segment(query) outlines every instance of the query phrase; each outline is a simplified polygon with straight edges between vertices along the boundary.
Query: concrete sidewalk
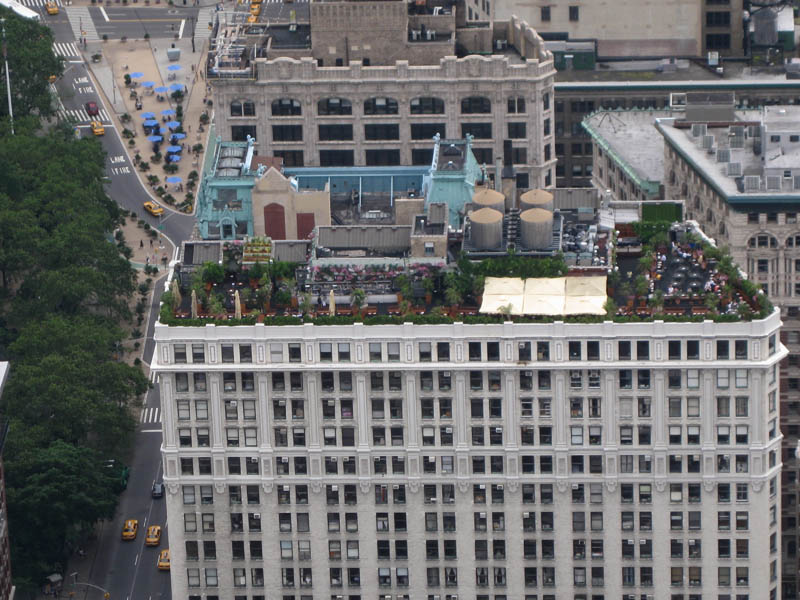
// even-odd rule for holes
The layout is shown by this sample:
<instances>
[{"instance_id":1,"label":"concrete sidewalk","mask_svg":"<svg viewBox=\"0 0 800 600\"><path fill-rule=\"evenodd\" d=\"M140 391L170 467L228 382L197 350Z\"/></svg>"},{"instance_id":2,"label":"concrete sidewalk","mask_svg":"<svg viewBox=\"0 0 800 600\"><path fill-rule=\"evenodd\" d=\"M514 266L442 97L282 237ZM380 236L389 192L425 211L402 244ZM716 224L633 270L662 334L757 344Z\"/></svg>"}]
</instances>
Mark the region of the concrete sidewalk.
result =
<instances>
[{"instance_id":1,"label":"concrete sidewalk","mask_svg":"<svg viewBox=\"0 0 800 600\"><path fill-rule=\"evenodd\" d=\"M130 146L126 140L125 145L132 165L137 152L143 162L151 163L148 171L136 170L145 187L154 191L159 185L167 187L162 163L154 164L151 159L154 146L146 140L141 113L154 112L162 127L166 126L161 111L168 108L175 109L177 105L169 93L159 95L148 91L140 84L146 81L156 82L152 89L177 83L185 86L183 127L187 137L180 142L185 146L175 175L182 178L182 192L174 185L169 185L167 190L175 199L175 209L186 200L188 176L191 171L201 171L208 133L207 125L201 132L200 115L207 110L210 118L210 109L206 104L208 89L200 66L205 63L207 39L195 37L195 52L192 52L192 39L115 41L89 43L83 51L87 59L97 53L103 54L99 63L87 62L109 106L113 107L113 120L119 132L128 129L134 132L135 145ZM130 88L125 85L125 75L138 71L145 75L135 80L139 85ZM180 60L170 62L166 51L172 48L180 50ZM136 92L142 104L142 110L136 110L136 101L132 96L132 91ZM203 144L203 152L195 154L190 150L197 144ZM158 177L158 183L152 186L148 181L149 174ZM169 134L158 149L164 155ZM120 117L126 114L130 116L130 121L122 123ZM170 65L181 66L176 72L167 70ZM171 208L166 202L156 198L160 205ZM184 212L193 212L193 206ZM166 121L176 118L170 115Z\"/></svg>"}]
</instances>

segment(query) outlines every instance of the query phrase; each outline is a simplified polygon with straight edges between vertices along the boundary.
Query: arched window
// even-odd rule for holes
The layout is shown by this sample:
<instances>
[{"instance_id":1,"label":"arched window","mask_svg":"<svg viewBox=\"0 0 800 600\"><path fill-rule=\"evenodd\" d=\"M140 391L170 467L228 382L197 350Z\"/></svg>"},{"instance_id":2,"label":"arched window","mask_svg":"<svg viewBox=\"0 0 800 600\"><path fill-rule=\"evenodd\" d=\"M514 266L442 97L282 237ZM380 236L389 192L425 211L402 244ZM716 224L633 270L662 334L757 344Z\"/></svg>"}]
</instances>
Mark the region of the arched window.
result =
<instances>
[{"instance_id":1,"label":"arched window","mask_svg":"<svg viewBox=\"0 0 800 600\"><path fill-rule=\"evenodd\" d=\"M333 97L334 98L324 98L318 102L318 115L352 115L352 106L350 101L346 99Z\"/></svg>"},{"instance_id":2,"label":"arched window","mask_svg":"<svg viewBox=\"0 0 800 600\"><path fill-rule=\"evenodd\" d=\"M778 243L777 239L773 235L766 233L761 233L751 237L748 241L748 248L777 248Z\"/></svg>"},{"instance_id":3,"label":"arched window","mask_svg":"<svg viewBox=\"0 0 800 600\"><path fill-rule=\"evenodd\" d=\"M488 97L478 96L473 96L462 99L461 104L461 114L485 114L491 112L491 102Z\"/></svg>"},{"instance_id":4,"label":"arched window","mask_svg":"<svg viewBox=\"0 0 800 600\"><path fill-rule=\"evenodd\" d=\"M383 115L398 114L398 105L396 100L392 98L380 97L373 97L365 101L364 106L364 115Z\"/></svg>"},{"instance_id":5,"label":"arched window","mask_svg":"<svg viewBox=\"0 0 800 600\"><path fill-rule=\"evenodd\" d=\"M253 101L245 100L235 100L231 102L230 109L230 116L235 117L251 117L256 115L255 104Z\"/></svg>"},{"instance_id":6,"label":"arched window","mask_svg":"<svg viewBox=\"0 0 800 600\"><path fill-rule=\"evenodd\" d=\"M444 114L445 110L443 100L436 97L419 97L411 100L410 105L410 114Z\"/></svg>"},{"instance_id":7,"label":"arched window","mask_svg":"<svg viewBox=\"0 0 800 600\"><path fill-rule=\"evenodd\" d=\"M282 98L272 101L271 106L271 112L272 116L300 116L302 112L301 105L298 100L287 98Z\"/></svg>"}]
</instances>

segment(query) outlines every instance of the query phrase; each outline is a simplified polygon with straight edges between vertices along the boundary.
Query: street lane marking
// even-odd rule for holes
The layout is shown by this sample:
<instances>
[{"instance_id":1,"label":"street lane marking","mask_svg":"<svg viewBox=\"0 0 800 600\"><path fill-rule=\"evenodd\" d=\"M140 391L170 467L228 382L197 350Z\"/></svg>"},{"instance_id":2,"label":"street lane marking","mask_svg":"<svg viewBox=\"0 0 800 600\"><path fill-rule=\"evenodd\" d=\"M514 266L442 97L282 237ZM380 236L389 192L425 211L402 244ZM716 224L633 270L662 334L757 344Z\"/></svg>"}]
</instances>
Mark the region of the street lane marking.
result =
<instances>
[{"instance_id":1,"label":"street lane marking","mask_svg":"<svg viewBox=\"0 0 800 600\"><path fill-rule=\"evenodd\" d=\"M138 553L135 558L134 565L137 565L139 556Z\"/></svg>"},{"instance_id":2,"label":"street lane marking","mask_svg":"<svg viewBox=\"0 0 800 600\"><path fill-rule=\"evenodd\" d=\"M181 20L181 21L179 33L178 35L179 39L182 39L182 37L186 20L184 19Z\"/></svg>"},{"instance_id":3,"label":"street lane marking","mask_svg":"<svg viewBox=\"0 0 800 600\"><path fill-rule=\"evenodd\" d=\"M103 16L105 21L108 22L109 20L109 18L103 6L100 6L99 8L101 13Z\"/></svg>"},{"instance_id":4,"label":"street lane marking","mask_svg":"<svg viewBox=\"0 0 800 600\"><path fill-rule=\"evenodd\" d=\"M153 429L149 430L140 430L140 433L160 433L163 431L160 429Z\"/></svg>"}]
</instances>

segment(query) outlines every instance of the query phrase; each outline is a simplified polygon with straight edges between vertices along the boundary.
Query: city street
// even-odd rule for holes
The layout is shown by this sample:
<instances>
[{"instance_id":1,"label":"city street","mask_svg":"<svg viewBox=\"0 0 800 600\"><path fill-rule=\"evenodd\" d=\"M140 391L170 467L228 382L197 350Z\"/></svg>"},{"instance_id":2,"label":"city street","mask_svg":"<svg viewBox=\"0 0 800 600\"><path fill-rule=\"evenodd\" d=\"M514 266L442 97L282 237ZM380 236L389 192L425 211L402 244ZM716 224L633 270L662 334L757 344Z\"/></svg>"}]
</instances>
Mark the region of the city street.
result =
<instances>
[{"instance_id":1,"label":"city street","mask_svg":"<svg viewBox=\"0 0 800 600\"><path fill-rule=\"evenodd\" d=\"M89 584L107 590L114 600L159 600L171 598L169 572L157 571L156 562L160 550L169 547L169 532L166 528L165 499L151 499L152 483L161 479L161 441L160 402L156 387L147 394L135 436L128 486L122 495L113 521L103 523L84 558L75 557L65 578L65 590L72 590L73 581L77 581L76 597L88 600L103 599L102 590L80 584ZM134 212L177 245L190 236L194 220L192 216L168 210L160 217L153 217L143 210L142 203L150 198L126 154L122 140L111 118L112 107L106 105L80 52L79 43L74 36L75 27L62 7L59 15L49 16L44 22L52 28L55 38L54 51L65 58L65 74L54 84L61 116L73 119L80 137L93 136L89 121L98 118L104 125L106 134L98 139L106 152L106 192L122 207ZM197 9L139 8L113 7L88 7L99 35L142 37L145 26L152 37L171 37L183 27L188 34L189 16L197 13ZM147 329L143 360L149 365L153 350L152 335L163 285L155 287ZM147 526L152 524L164 526L160 547L144 547ZM121 541L121 531L124 520L133 518L139 520L139 533L135 541ZM98 116L90 118L85 109L86 102L95 102L99 110ZM88 27L81 19L77 27Z\"/></svg>"}]
</instances>

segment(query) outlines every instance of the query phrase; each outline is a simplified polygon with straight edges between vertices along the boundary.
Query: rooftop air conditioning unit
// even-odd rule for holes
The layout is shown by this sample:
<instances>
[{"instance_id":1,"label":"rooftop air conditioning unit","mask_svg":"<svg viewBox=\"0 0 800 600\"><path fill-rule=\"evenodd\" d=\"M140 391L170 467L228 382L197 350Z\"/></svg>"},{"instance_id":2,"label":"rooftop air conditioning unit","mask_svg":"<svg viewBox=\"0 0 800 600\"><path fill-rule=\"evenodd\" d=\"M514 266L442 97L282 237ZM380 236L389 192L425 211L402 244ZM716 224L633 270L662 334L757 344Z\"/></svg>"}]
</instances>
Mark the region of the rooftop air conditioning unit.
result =
<instances>
[{"instance_id":1,"label":"rooftop air conditioning unit","mask_svg":"<svg viewBox=\"0 0 800 600\"><path fill-rule=\"evenodd\" d=\"M734 177L738 177L742 176L742 164L739 162L729 162L727 165L727 172L728 176Z\"/></svg>"},{"instance_id":2,"label":"rooftop air conditioning unit","mask_svg":"<svg viewBox=\"0 0 800 600\"><path fill-rule=\"evenodd\" d=\"M430 30L426 30L426 37L428 41L432 41L436 39L436 31L432 30L428 29Z\"/></svg>"},{"instance_id":3,"label":"rooftop air conditioning unit","mask_svg":"<svg viewBox=\"0 0 800 600\"><path fill-rule=\"evenodd\" d=\"M499 39L497 40L496 41L496 49L499 50L503 50L507 49L508 45L508 41Z\"/></svg>"},{"instance_id":4,"label":"rooftop air conditioning unit","mask_svg":"<svg viewBox=\"0 0 800 600\"><path fill-rule=\"evenodd\" d=\"M412 41L416 41L420 39L421 35L421 30L413 30L412 29L411 34Z\"/></svg>"},{"instance_id":5,"label":"rooftop air conditioning unit","mask_svg":"<svg viewBox=\"0 0 800 600\"><path fill-rule=\"evenodd\" d=\"M707 129L707 125L705 124L694 123L691 128L692 136L695 137L701 137L706 135Z\"/></svg>"}]
</instances>

